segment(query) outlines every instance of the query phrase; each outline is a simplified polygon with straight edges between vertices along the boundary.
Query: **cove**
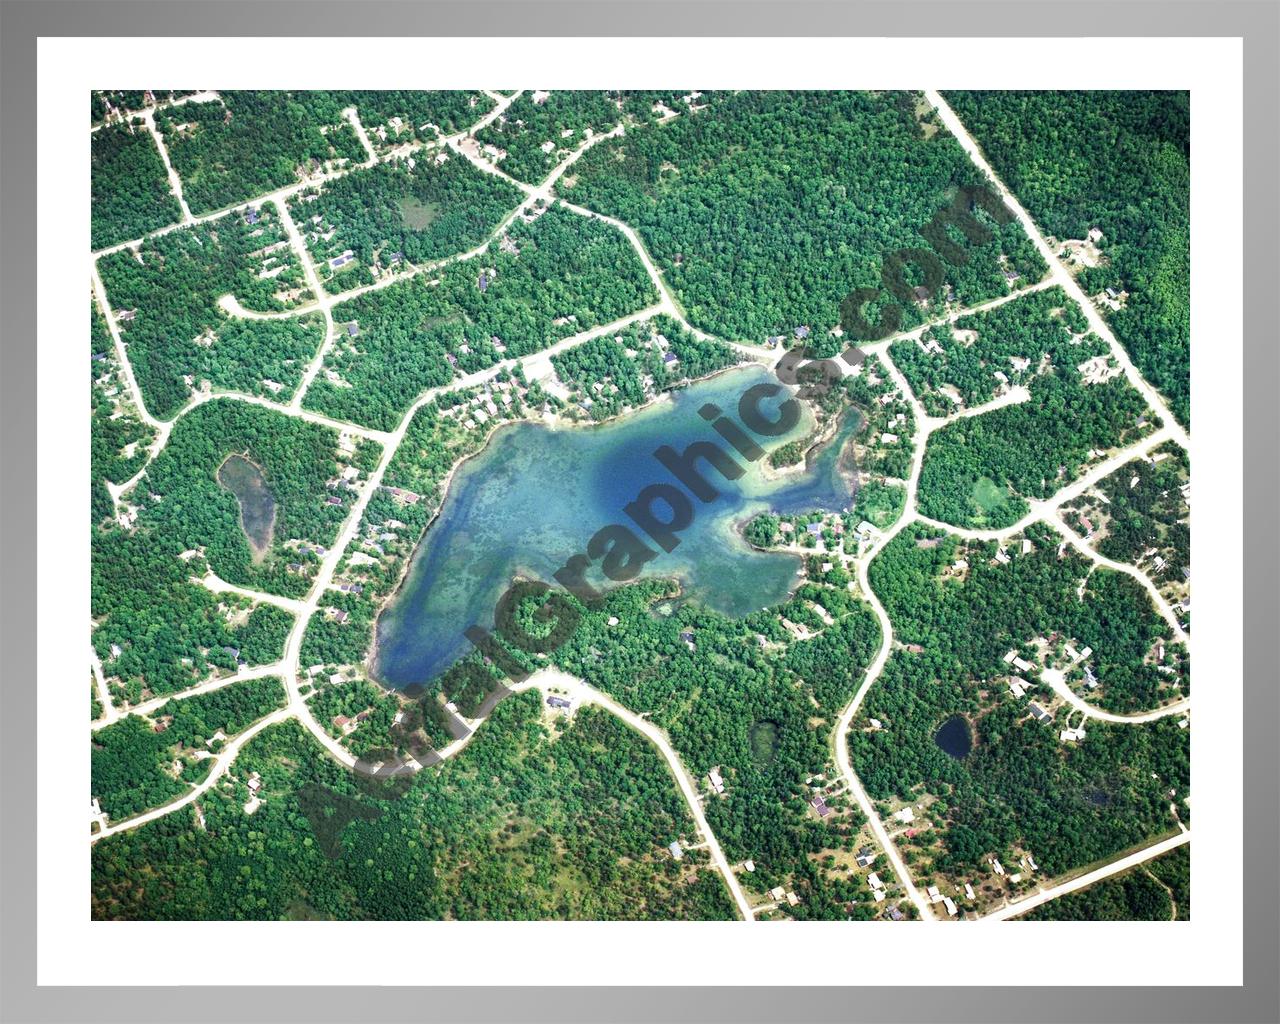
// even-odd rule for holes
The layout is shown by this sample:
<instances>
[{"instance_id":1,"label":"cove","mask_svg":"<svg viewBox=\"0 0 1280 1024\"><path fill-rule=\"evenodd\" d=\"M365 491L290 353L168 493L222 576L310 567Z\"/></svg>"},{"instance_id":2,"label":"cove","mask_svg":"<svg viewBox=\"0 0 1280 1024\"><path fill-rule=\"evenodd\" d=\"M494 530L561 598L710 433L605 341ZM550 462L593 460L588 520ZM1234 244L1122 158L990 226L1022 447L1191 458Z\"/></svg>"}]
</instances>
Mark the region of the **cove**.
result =
<instances>
[{"instance_id":1,"label":"cove","mask_svg":"<svg viewBox=\"0 0 1280 1024\"><path fill-rule=\"evenodd\" d=\"M241 455L230 455L217 471L217 481L235 496L239 505L241 526L251 547L255 561L260 561L271 544L275 513L275 501L258 466Z\"/></svg>"},{"instance_id":2,"label":"cove","mask_svg":"<svg viewBox=\"0 0 1280 1024\"><path fill-rule=\"evenodd\" d=\"M646 485L676 481L652 455L664 443L682 452L693 441L710 440L729 450L697 410L712 401L737 421L738 399L750 386L774 379L761 367L734 369L682 389L658 404L603 425L554 427L524 422L498 428L484 450L457 468L442 508L415 552L402 586L378 620L375 677L393 689L428 682L470 649L463 631L474 623L491 629L497 601L516 575L556 584L552 575L602 527L615 522L633 525L622 510ZM694 498L694 521L680 533L680 544L647 564L641 578L672 577L680 579L683 597L737 618L786 599L796 582L800 560L791 554L754 551L740 535L738 526L760 511L844 510L852 503L852 476L839 456L858 425L857 412L846 413L833 438L798 472L769 477L759 464L737 458L747 472L730 482L703 462L704 476L721 494L705 505ZM804 417L791 433L775 438L753 437L767 451L807 434L814 424L806 406ZM595 566L586 579L600 590L610 585ZM785 394L761 404L765 416L773 417Z\"/></svg>"}]
</instances>

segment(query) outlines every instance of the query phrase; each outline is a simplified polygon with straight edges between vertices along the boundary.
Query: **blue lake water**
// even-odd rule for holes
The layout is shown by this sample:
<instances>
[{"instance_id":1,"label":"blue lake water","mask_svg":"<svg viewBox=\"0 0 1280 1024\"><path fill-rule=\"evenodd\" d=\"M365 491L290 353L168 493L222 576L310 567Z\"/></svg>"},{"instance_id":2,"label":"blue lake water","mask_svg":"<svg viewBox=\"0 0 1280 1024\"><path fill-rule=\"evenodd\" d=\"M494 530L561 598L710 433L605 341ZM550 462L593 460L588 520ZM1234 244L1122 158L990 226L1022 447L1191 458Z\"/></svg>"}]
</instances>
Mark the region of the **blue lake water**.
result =
<instances>
[{"instance_id":1,"label":"blue lake water","mask_svg":"<svg viewBox=\"0 0 1280 1024\"><path fill-rule=\"evenodd\" d=\"M523 422L498 429L483 452L463 464L455 474L442 509L415 552L403 586L379 619L376 677L397 689L431 680L471 648L463 631L474 623L492 629L495 604L516 575L556 583L552 575L604 525L622 523L656 548L622 510L649 484L676 482L652 454L664 443L682 452L693 441L710 440L730 450L698 412L705 403L714 402L737 422L738 397L752 385L774 379L760 367L738 368L674 393L673 399L601 426L553 428ZM703 461L703 475L721 494L706 504L691 497L695 516L672 553L663 552L645 566L642 578L677 577L687 599L739 617L784 600L796 584L799 561L794 555L754 551L738 533L738 526L760 511L843 510L853 502L851 478L839 455L857 426L857 413L849 412L833 440L810 459L806 470L768 479L759 464L737 459L748 471L736 481L728 481ZM773 440L751 435L766 451L805 435L813 426L808 411L791 433ZM601 590L610 585L596 565L586 580ZM771 418L785 394L761 404ZM664 518L668 511L659 502L656 513Z\"/></svg>"}]
</instances>

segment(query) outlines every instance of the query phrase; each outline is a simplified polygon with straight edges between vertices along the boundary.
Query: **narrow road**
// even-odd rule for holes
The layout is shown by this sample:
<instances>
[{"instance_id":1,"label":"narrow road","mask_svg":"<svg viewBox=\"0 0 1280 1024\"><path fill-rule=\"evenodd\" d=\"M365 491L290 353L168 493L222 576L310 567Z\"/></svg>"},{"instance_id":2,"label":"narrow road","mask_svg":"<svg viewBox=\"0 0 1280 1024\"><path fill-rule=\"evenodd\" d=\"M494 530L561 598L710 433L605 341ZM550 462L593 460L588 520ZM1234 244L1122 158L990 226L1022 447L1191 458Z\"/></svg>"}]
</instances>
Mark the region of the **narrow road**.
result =
<instances>
[{"instance_id":1,"label":"narrow road","mask_svg":"<svg viewBox=\"0 0 1280 1024\"><path fill-rule=\"evenodd\" d=\"M120 714L113 704L98 655L91 645L90 651L91 661L91 668L97 693L97 699L103 710L103 715L92 723L94 729L109 725L116 721Z\"/></svg>"},{"instance_id":2,"label":"narrow road","mask_svg":"<svg viewBox=\"0 0 1280 1024\"><path fill-rule=\"evenodd\" d=\"M644 736L658 748L676 781L689 807L703 842L707 847L713 862L722 875L744 921L754 921L751 906L705 817L694 782L662 730L619 704L581 679L554 668L547 668L535 673L522 683L512 684L511 689L517 692L534 688L545 694L552 686L566 692L579 704L593 704L601 707Z\"/></svg>"},{"instance_id":3,"label":"narrow road","mask_svg":"<svg viewBox=\"0 0 1280 1024\"><path fill-rule=\"evenodd\" d=\"M187 225L194 223L194 219L183 194L182 183L171 163L167 148L162 136L155 124L155 109L151 108L137 115L143 120L148 131L151 135L164 164L169 181L171 192L179 203L182 215L182 224Z\"/></svg>"},{"instance_id":4,"label":"narrow road","mask_svg":"<svg viewBox=\"0 0 1280 1024\"><path fill-rule=\"evenodd\" d=\"M1141 375L1094 305L1049 245L1035 222L987 161L980 148L953 110L936 90L926 90L924 94L937 111L944 124L965 150L974 164L990 179L1006 205L1014 214L1050 269L1051 278L1074 299L1085 315L1092 331L1107 342L1130 384L1141 393L1149 406L1158 413L1174 440L1185 449L1190 449L1189 436L1169 411L1162 397Z\"/></svg>"},{"instance_id":5,"label":"narrow road","mask_svg":"<svg viewBox=\"0 0 1280 1024\"><path fill-rule=\"evenodd\" d=\"M359 117L356 107L352 106L344 109L341 114L351 125L367 155L365 167L371 167L378 162L377 154L369 139L366 131Z\"/></svg>"},{"instance_id":6,"label":"narrow road","mask_svg":"<svg viewBox=\"0 0 1280 1024\"><path fill-rule=\"evenodd\" d=\"M191 688L158 696L116 712L112 721L126 714L137 715L148 715L161 708L171 700L183 700L218 690L230 685L251 680L275 676L283 676L288 669L282 661L244 669L232 675L214 678ZM94 732L112 723L105 718L91 723Z\"/></svg>"},{"instance_id":7,"label":"narrow road","mask_svg":"<svg viewBox=\"0 0 1280 1024\"><path fill-rule=\"evenodd\" d=\"M230 740L215 757L215 762L205 779L182 795L167 803L135 816L113 824L91 836L91 843L96 843L107 836L135 828L165 816L193 802L210 789L226 772L243 746L264 729L272 725L288 720L292 715L291 708L285 707L265 716Z\"/></svg>"},{"instance_id":8,"label":"narrow road","mask_svg":"<svg viewBox=\"0 0 1280 1024\"><path fill-rule=\"evenodd\" d=\"M1065 894L1085 888L1106 878L1148 861L1190 842L1191 832L1182 832L1099 868L1005 906L982 917L981 921L1002 921L1019 916L1034 908Z\"/></svg>"},{"instance_id":9,"label":"narrow road","mask_svg":"<svg viewBox=\"0 0 1280 1024\"><path fill-rule=\"evenodd\" d=\"M264 592L256 591L226 582L210 570L199 581L205 588L214 593L233 593L260 602L270 604L296 615L302 614L307 606L300 600Z\"/></svg>"},{"instance_id":10,"label":"narrow road","mask_svg":"<svg viewBox=\"0 0 1280 1024\"><path fill-rule=\"evenodd\" d=\"M434 143L412 144L406 150L447 148L485 171L508 179L525 193L525 199L485 241L470 251L333 296L322 288L303 238L289 214L286 200L301 190L349 173L348 168L325 173L201 217L191 217L159 136L157 141L184 211L184 221L148 234L148 238L267 202L276 202L291 244L300 259L317 301L280 314L254 314L229 295L219 303L228 315L275 319L323 312L327 334L288 407L257 396L228 392L196 394L173 419L215 396L244 400L381 442L383 458L364 485L305 600L299 601L241 590L213 577L213 586L286 606L297 615L281 662L148 701L131 710L144 714L164 703L261 675L281 675L288 693L288 706L260 720L229 743L204 783L178 799L99 833L94 840L160 817L195 800L227 769L242 746L265 727L295 716L338 762L353 768L356 759L315 720L297 688L301 646L306 629L415 413L440 394L481 384L512 366L545 359L583 342L659 314L671 316L698 338L710 337L688 323L637 233L630 225L555 197L553 186L588 147L625 131L622 125L586 141L538 186L524 184L462 149L461 140L497 120L517 97L488 91L496 107L468 129ZM1094 307L1056 257L1024 209L993 172L957 118L936 92L927 93L943 120L979 168L989 176L1051 269L1045 280L977 306L959 310L862 348L877 355L916 417L915 447L903 515L855 565L859 586L881 625L882 645L857 691L840 716L833 739L837 764L901 885L925 921L936 920L931 905L923 898L851 766L847 735L852 719L887 662L894 640L891 620L869 584L869 561L899 532L914 521L927 522L961 536L986 539L1007 537L1044 518L1094 562L1140 578L1178 637L1186 636L1149 579L1135 568L1101 558L1060 522L1055 510L1131 459L1170 439L1186 446L1188 438L1156 393L1139 374ZM1028 515L1009 528L996 531L966 530L926 519L917 512L918 485L928 436L950 420L929 417L887 352L893 342L918 337L931 326L956 320L1055 285L1064 288L1083 310L1092 329L1107 342L1126 376L1165 422L1160 430L1102 462L1047 501L1032 501ZM301 410L301 404L334 338L333 305L425 272L478 256L517 218L537 202L557 202L575 213L604 221L623 233L637 253L660 299L648 308L565 339L536 354L503 362L424 392L404 414L397 429L387 434ZM572 690L582 703L599 704L655 743L665 758L744 920L754 920L752 910L702 812L695 785L662 732L582 681L548 669L513 689L560 687ZM128 390L144 420L157 431L149 456L154 457L166 444L173 421L158 421L146 409L96 265L98 256L138 246L140 239L97 251L92 275L94 294L108 325ZM1190 841L1187 832L986 916L1002 920ZM1145 721L1188 710L1189 700L1139 716L1110 716L1064 694L1078 710L1105 721ZM727 342L743 354L771 365L778 352L749 343ZM994 401L959 414L968 417L1027 398L1017 388ZM347 115L373 164L377 157L353 109ZM464 749L474 731L440 752L448 757ZM107 714L94 728L121 714L104 701ZM145 469L111 494L124 494L141 476ZM94 682L104 694L107 687L97 664Z\"/></svg>"}]
</instances>

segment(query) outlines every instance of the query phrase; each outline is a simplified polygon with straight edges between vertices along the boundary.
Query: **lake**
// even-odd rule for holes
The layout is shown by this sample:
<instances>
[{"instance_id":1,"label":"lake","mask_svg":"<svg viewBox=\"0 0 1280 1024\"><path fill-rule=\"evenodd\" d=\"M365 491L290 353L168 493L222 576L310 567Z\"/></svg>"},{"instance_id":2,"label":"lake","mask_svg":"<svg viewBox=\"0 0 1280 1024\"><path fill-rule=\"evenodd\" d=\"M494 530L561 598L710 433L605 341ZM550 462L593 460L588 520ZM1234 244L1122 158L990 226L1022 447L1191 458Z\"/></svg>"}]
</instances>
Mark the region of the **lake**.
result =
<instances>
[{"instance_id":1,"label":"lake","mask_svg":"<svg viewBox=\"0 0 1280 1024\"><path fill-rule=\"evenodd\" d=\"M972 749L973 738L968 721L961 715L954 715L945 721L940 727L934 737L935 743L949 756L958 760L966 758Z\"/></svg>"},{"instance_id":2,"label":"lake","mask_svg":"<svg viewBox=\"0 0 1280 1024\"><path fill-rule=\"evenodd\" d=\"M267 485L260 469L256 464L240 455L231 455L224 462L217 472L217 481L235 496L239 505L241 527L252 549L254 561L261 561L271 544L275 514L275 499Z\"/></svg>"},{"instance_id":3,"label":"lake","mask_svg":"<svg viewBox=\"0 0 1280 1024\"><path fill-rule=\"evenodd\" d=\"M552 575L604 525L623 523L649 542L622 510L649 484L675 482L652 453L664 443L680 451L696 440L722 441L697 410L713 401L737 422L738 398L747 388L774 378L759 366L729 371L674 393L670 399L602 426L556 427L522 422L497 429L485 450L458 467L440 513L416 550L402 587L379 619L376 677L396 689L431 680L470 648L462 632L474 623L492 629L495 604L516 575L554 583ZM851 479L840 465L840 452L857 427L857 413L848 412L832 442L824 446L804 471L767 478L758 463L745 463L747 472L730 482L702 461L703 475L721 494L706 505L693 498L694 520L680 535L679 545L646 564L643 578L676 577L683 586L682 600L693 600L735 617L784 601L796 583L800 560L791 554L754 551L739 534L737 527L759 511L798 512L814 509L841 510L852 504ZM807 433L814 425L806 407L804 417L792 432L772 440L753 436L767 451ZM586 581L602 590L609 582L595 566ZM761 404L765 415L772 418L784 395ZM654 510L662 517L668 512L660 502Z\"/></svg>"}]
</instances>

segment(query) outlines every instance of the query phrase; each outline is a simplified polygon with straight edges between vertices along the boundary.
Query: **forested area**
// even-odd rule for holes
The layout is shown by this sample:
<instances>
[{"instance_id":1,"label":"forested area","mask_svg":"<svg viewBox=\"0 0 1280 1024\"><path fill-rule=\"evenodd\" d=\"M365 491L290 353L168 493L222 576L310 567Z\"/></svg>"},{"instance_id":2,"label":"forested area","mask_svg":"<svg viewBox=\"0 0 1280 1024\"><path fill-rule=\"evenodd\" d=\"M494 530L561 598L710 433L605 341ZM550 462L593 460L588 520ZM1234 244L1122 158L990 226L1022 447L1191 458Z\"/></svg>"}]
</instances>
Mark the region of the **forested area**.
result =
<instances>
[{"instance_id":1,"label":"forested area","mask_svg":"<svg viewBox=\"0 0 1280 1024\"><path fill-rule=\"evenodd\" d=\"M121 484L128 480L145 464L148 446L154 438L154 431L141 420L124 392L124 385L115 356L114 347L105 322L95 304L91 304L91 419L90 442L91 494L91 520L95 525L116 514L106 483Z\"/></svg>"},{"instance_id":2,"label":"forested area","mask_svg":"<svg viewBox=\"0 0 1280 1024\"><path fill-rule=\"evenodd\" d=\"M280 609L261 605L245 618L250 601L232 594L215 595L197 582L208 567L228 583L300 597L309 586L305 572L290 572L288 562L311 566L320 556L284 546L291 539L330 544L345 514L344 507L327 504L328 482L338 474L335 433L326 428L240 401L215 400L194 409L175 424L167 445L150 465L131 497L137 520L128 529L117 526L94 530L92 548L94 643L108 677L118 677L130 700L136 702L144 692L166 693L193 685L215 668L233 671L239 661L265 663L279 658L293 616ZM274 544L261 562L255 562L241 525L238 500L215 479L218 466L231 453L244 454L258 465L275 499Z\"/></svg>"},{"instance_id":3,"label":"forested area","mask_svg":"<svg viewBox=\"0 0 1280 1024\"><path fill-rule=\"evenodd\" d=\"M299 382L306 365L323 340L323 320L318 316L264 320L231 318L219 306L219 300L228 293L245 309L266 312L283 310L312 298L273 209L264 205L253 220L239 214L147 239L137 251L117 251L97 263L143 397L153 415L169 419L190 397L192 390L207 380L213 387L287 399Z\"/></svg>"},{"instance_id":4,"label":"forested area","mask_svg":"<svg viewBox=\"0 0 1280 1024\"><path fill-rule=\"evenodd\" d=\"M392 430L415 398L423 391L453 379L452 356L461 375L483 369L502 359L532 354L563 338L635 312L655 300L651 282L624 236L606 224L552 207L529 222L517 219L509 233L519 252L511 253L494 242L483 257L442 268L435 285L420 275L375 292L367 293L334 308L335 321L358 323L358 335L341 340L325 358L326 371L307 391L305 406L335 417L384 430Z\"/></svg>"},{"instance_id":5,"label":"forested area","mask_svg":"<svg viewBox=\"0 0 1280 1024\"><path fill-rule=\"evenodd\" d=\"M305 100L316 119L321 123L336 123L345 107L354 106L374 148L381 151L410 142L435 142L440 135L454 134L483 118L493 107L494 101L480 90L351 90L350 91L302 92L295 95Z\"/></svg>"},{"instance_id":6,"label":"forested area","mask_svg":"<svg viewBox=\"0 0 1280 1024\"><path fill-rule=\"evenodd\" d=\"M590 402L588 414L594 421L609 419L629 408L639 407L655 395L739 362L739 357L731 347L715 339L700 339L682 327L678 321L664 315L627 327L616 335L592 339L551 358L559 380L572 389L571 401L581 404L584 399Z\"/></svg>"},{"instance_id":7,"label":"forested area","mask_svg":"<svg viewBox=\"0 0 1280 1024\"><path fill-rule=\"evenodd\" d=\"M219 100L159 109L154 117L172 163L183 184L183 194L194 215L206 214L295 183L306 173L318 170L331 161L361 162L367 157L353 129L330 104L319 103L306 92L257 91L221 91Z\"/></svg>"},{"instance_id":8,"label":"forested area","mask_svg":"<svg viewBox=\"0 0 1280 1024\"><path fill-rule=\"evenodd\" d=\"M479 171L468 160L451 153L441 153L443 161L422 156L381 163L369 169L358 169L319 188L300 193L290 201L291 215L308 233L308 245L323 280L340 276L343 290L376 281L373 268L385 269L406 260L410 264L430 261L469 250L483 242L524 198L519 189L499 177ZM336 272L330 263L348 252L355 256Z\"/></svg>"},{"instance_id":9,"label":"forested area","mask_svg":"<svg viewBox=\"0 0 1280 1024\"><path fill-rule=\"evenodd\" d=\"M1078 891L1061 896L1014 919L1032 921L1102 921L1141 920L1150 921L1189 920L1189 892L1186 887L1189 877L1189 846L1184 845L1147 863ZM1183 887L1177 888L1165 875L1179 879Z\"/></svg>"},{"instance_id":10,"label":"forested area","mask_svg":"<svg viewBox=\"0 0 1280 1024\"><path fill-rule=\"evenodd\" d=\"M1089 492L1062 509L1064 521L1083 536L1098 531L1094 544L1101 554L1114 560L1142 566L1159 589L1185 584L1190 568L1189 505L1181 490L1190 480L1189 457L1183 448L1171 442L1155 450L1150 459L1136 458L1099 482L1094 490L1100 498Z\"/></svg>"},{"instance_id":11,"label":"forested area","mask_svg":"<svg viewBox=\"0 0 1280 1024\"><path fill-rule=\"evenodd\" d=\"M997 529L1016 523L1028 511L1027 498L1045 499L1077 478L1093 450L1105 451L1132 443L1142 435L1147 407L1140 394L1121 376L1096 384L1084 384L1077 372L1071 369L1037 377L1029 382L1030 399L946 424L929 436L919 482L919 511L927 517L962 527Z\"/></svg>"},{"instance_id":12,"label":"forested area","mask_svg":"<svg viewBox=\"0 0 1280 1024\"><path fill-rule=\"evenodd\" d=\"M1188 689L1185 664L1169 675L1144 662L1156 641L1169 639L1169 628L1156 612L1145 589L1132 577L1093 564L1069 547L1058 553L1061 537L1038 523L1025 532L1033 550L1013 556L1005 565L996 560L997 542L972 542L963 547L958 537L918 525L905 529L871 562L869 582L884 604L900 641L924 646L931 665L939 658L973 680L989 680L1007 675L1010 667L1001 661L1006 652L1041 637L1058 636L1061 642L1075 639L1077 648L1093 647L1090 664L1101 686L1101 706L1119 712L1146 710ZM1060 643L1050 645L1049 657L1056 665L1063 662ZM954 562L962 556L967 564L964 578L954 575Z\"/></svg>"},{"instance_id":13,"label":"forested area","mask_svg":"<svg viewBox=\"0 0 1280 1024\"><path fill-rule=\"evenodd\" d=\"M879 643L879 629L870 609L847 594L808 584L787 604L733 620L692 603L666 603L678 589L669 581L657 580L612 590L598 606L588 607L572 637L553 655L554 661L667 730L672 744L692 774L699 777L718 765L727 793L705 800L704 811L730 862L753 858L757 870L743 881L761 892L782 884L798 893L802 903L779 911L800 919L844 919L852 912L848 901L861 896L857 917L872 913L864 881L827 869L823 857L850 849L863 818L845 795L831 800L842 812L820 821L809 810L807 780L828 768L828 732L858 684ZM781 616L823 631L810 640L798 640L780 623ZM821 597L836 621L827 627L806 602ZM681 635L692 635L693 650Z\"/></svg>"},{"instance_id":14,"label":"forested area","mask_svg":"<svg viewBox=\"0 0 1280 1024\"><path fill-rule=\"evenodd\" d=\"M119 821L159 805L185 792L189 783L202 780L210 764L193 757L192 753L217 751L221 741L213 738L219 730L229 739L265 715L284 705L284 689L278 678L265 678L232 684L209 693L171 701L150 717L157 725L132 714L94 733L91 757L91 793L112 821Z\"/></svg>"},{"instance_id":15,"label":"forested area","mask_svg":"<svg viewBox=\"0 0 1280 1024\"><path fill-rule=\"evenodd\" d=\"M148 91L99 90L92 90L91 95L91 125L96 126L109 116L122 117L125 113L142 110L157 103L167 102L195 94L193 90L153 90L149 92L153 102L148 102Z\"/></svg>"},{"instance_id":16,"label":"forested area","mask_svg":"<svg viewBox=\"0 0 1280 1024\"><path fill-rule=\"evenodd\" d=\"M979 185L982 179L958 144L931 119L920 120L915 94L774 91L733 93L697 113L629 128L624 136L595 145L573 166L574 179L556 186L567 198L627 222L639 232L693 325L722 337L759 340L806 324L821 343L836 342L825 333L841 321L840 302L857 287L880 288L883 258L905 247L932 248L921 233L962 187ZM1017 224L989 222L995 236L985 245L968 247L968 262L946 269L946 285L966 304L1008 293L1001 254L1027 283L1040 279L1046 268ZM927 312L912 301L902 310L904 327L921 321ZM866 307L867 320L878 322L884 298ZM935 314L943 296L930 303Z\"/></svg>"},{"instance_id":17,"label":"forested area","mask_svg":"<svg viewBox=\"0 0 1280 1024\"><path fill-rule=\"evenodd\" d=\"M1090 567L1075 553L1056 554L1056 535L1039 526L1027 531L1034 549L1002 566L988 558L996 544L971 545L967 551L968 576L941 580L960 552L958 538L915 526L898 535L871 564L870 582L893 622L898 641L921 649L894 653L860 709L849 738L853 766L874 800L917 798L922 791L939 799L929 809L937 828L921 833L921 845L940 844L929 854L936 869L951 874L984 870L983 856L1005 856L1016 845L1029 850L1050 876L1092 862L1172 828L1169 788L1177 791L1180 816L1188 818L1188 734L1170 718L1146 725L1113 725L1091 720L1083 742L1060 743L1057 722L1039 723L1028 717L1028 701L1052 703L1048 693L1027 673L1028 696L1016 699L1007 691L1005 654L1011 647L1038 659L1033 639L1050 637L1046 663L1054 663L1066 640L1090 646L1098 679L1113 683L1115 703L1144 703L1149 694L1125 689L1132 680L1147 678L1142 661L1152 641L1167 629L1151 608L1146 594L1129 578L1100 569L1090 575L1082 598L1076 590ZM950 758L933 740L939 724L954 714L966 715L976 736L973 750L965 759ZM871 717L881 721L883 729L867 729Z\"/></svg>"},{"instance_id":18,"label":"forested area","mask_svg":"<svg viewBox=\"0 0 1280 1024\"><path fill-rule=\"evenodd\" d=\"M703 851L687 851L677 864L663 847L678 837L694 842L693 821L664 763L648 743L603 712L588 708L550 730L539 721L539 694L529 693L506 700L461 755L437 768L421 771L400 797L337 766L293 721L264 731L241 751L233 769L238 780L259 772L262 803L250 818L240 806L248 794L242 782L221 783L199 800L205 826L199 829L188 809L97 843L93 850L93 915L95 919L347 919L434 920L465 919L728 919L735 915L727 891Z\"/></svg>"},{"instance_id":19,"label":"forested area","mask_svg":"<svg viewBox=\"0 0 1280 1024\"><path fill-rule=\"evenodd\" d=\"M229 583L296 597L306 593L308 582L304 575L289 572L285 563L304 556L284 546L291 540L326 544L332 543L353 499L349 491L329 486L343 468L337 456L337 434L330 428L255 405L227 399L212 400L192 410L175 424L165 449L152 461L142 485L156 496L140 515L139 525L180 545L180 550L200 548L213 571ZM262 562L255 562L240 522L240 507L234 495L217 481L218 466L231 454L239 454L257 465L275 502L274 544ZM342 503L332 505L327 499L336 495Z\"/></svg>"},{"instance_id":20,"label":"forested area","mask_svg":"<svg viewBox=\"0 0 1280 1024\"><path fill-rule=\"evenodd\" d=\"M1190 232L1189 185L1190 99L1187 91L1052 91L949 92L945 95L1007 185L1045 229L1059 240L1084 239L1093 227L1103 232L1100 246L1108 263L1081 271L1080 283L1088 295L1110 288L1129 293L1122 310L1102 312L1144 376L1165 394L1176 417L1189 425L1190 404L1189 321Z\"/></svg>"},{"instance_id":21,"label":"forested area","mask_svg":"<svg viewBox=\"0 0 1280 1024\"><path fill-rule=\"evenodd\" d=\"M182 219L181 208L170 190L167 173L151 133L140 123L105 125L91 135L91 245L95 250L137 237Z\"/></svg>"},{"instance_id":22,"label":"forested area","mask_svg":"<svg viewBox=\"0 0 1280 1024\"><path fill-rule=\"evenodd\" d=\"M475 135L481 145L492 145L505 152L497 163L501 170L519 180L537 185L564 159L588 138L588 129L598 135L609 130L622 119L621 101L616 94L601 91L557 90L547 91L524 91L496 120Z\"/></svg>"},{"instance_id":23,"label":"forested area","mask_svg":"<svg viewBox=\"0 0 1280 1024\"><path fill-rule=\"evenodd\" d=\"M962 408L979 406L994 399L1002 387L1028 384L1046 369L1042 360L1049 359L1048 367L1066 376L1077 376L1076 366L1110 351L1104 342L1087 332L1087 322L1078 307L1059 286L1022 296L995 308L960 318L953 327L944 325L927 329L919 342L910 339L893 344L889 354L930 416L944 417ZM959 402L941 390L945 387L954 390Z\"/></svg>"}]
</instances>

